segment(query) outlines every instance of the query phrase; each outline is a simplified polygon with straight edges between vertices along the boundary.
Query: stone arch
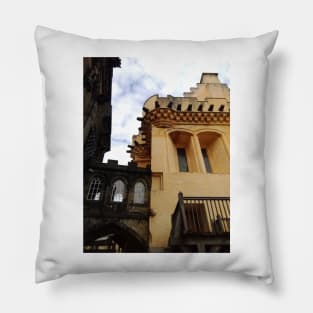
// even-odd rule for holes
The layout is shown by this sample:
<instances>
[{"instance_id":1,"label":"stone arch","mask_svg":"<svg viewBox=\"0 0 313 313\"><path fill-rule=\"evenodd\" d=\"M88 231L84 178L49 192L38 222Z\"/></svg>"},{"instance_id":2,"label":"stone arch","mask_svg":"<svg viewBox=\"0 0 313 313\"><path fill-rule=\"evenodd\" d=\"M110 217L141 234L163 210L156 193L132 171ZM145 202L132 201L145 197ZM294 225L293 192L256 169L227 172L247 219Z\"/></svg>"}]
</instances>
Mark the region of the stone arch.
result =
<instances>
[{"instance_id":1,"label":"stone arch","mask_svg":"<svg viewBox=\"0 0 313 313\"><path fill-rule=\"evenodd\" d=\"M199 167L197 163L197 158L193 132L182 128L183 129L175 129L168 132L169 139L170 143L169 145L170 155L175 156L169 160L169 166L171 171L175 172L179 171L180 172L199 172Z\"/></svg>"},{"instance_id":2,"label":"stone arch","mask_svg":"<svg viewBox=\"0 0 313 313\"><path fill-rule=\"evenodd\" d=\"M148 203L148 195L149 191L148 186L145 180L141 178L137 178L133 185L133 197L132 201L134 204L138 204L143 205Z\"/></svg>"},{"instance_id":3,"label":"stone arch","mask_svg":"<svg viewBox=\"0 0 313 313\"><path fill-rule=\"evenodd\" d=\"M203 156L205 162L205 158L207 158L206 164L208 161L212 173L222 173L228 174L230 166L229 163L229 151L227 146L225 142L224 133L220 131L214 130L204 130L202 131L198 131L196 134Z\"/></svg>"},{"instance_id":4,"label":"stone arch","mask_svg":"<svg viewBox=\"0 0 313 313\"><path fill-rule=\"evenodd\" d=\"M220 135L223 142L227 151L228 155L230 154L230 153L226 138L227 131L225 131L219 128L213 127L208 128L210 129L206 128L200 129L195 132L196 137L197 136L202 133L215 133Z\"/></svg>"},{"instance_id":5,"label":"stone arch","mask_svg":"<svg viewBox=\"0 0 313 313\"><path fill-rule=\"evenodd\" d=\"M133 180L129 185L128 200L129 204L137 206L149 206L150 201L150 197L151 183L146 178L141 176L138 176L133 179ZM135 193L135 187L137 182L140 182L144 184L145 190L144 203L135 203L134 195Z\"/></svg>"},{"instance_id":6,"label":"stone arch","mask_svg":"<svg viewBox=\"0 0 313 313\"><path fill-rule=\"evenodd\" d=\"M170 136L172 134L170 133L180 132L185 133L191 135L192 135L195 133L193 132L187 128L183 127L176 127L178 128L168 130L167 132Z\"/></svg>"},{"instance_id":7,"label":"stone arch","mask_svg":"<svg viewBox=\"0 0 313 313\"><path fill-rule=\"evenodd\" d=\"M119 221L113 222L109 221L108 223L104 221L97 224L98 225L93 225L91 229L86 231L84 237L84 252L106 252L100 249L99 251L99 246L104 246L112 247L112 240L121 248L121 252L146 252L148 248L147 242L135 231L124 223ZM108 253L109 252L115 252L109 249Z\"/></svg>"}]
</instances>

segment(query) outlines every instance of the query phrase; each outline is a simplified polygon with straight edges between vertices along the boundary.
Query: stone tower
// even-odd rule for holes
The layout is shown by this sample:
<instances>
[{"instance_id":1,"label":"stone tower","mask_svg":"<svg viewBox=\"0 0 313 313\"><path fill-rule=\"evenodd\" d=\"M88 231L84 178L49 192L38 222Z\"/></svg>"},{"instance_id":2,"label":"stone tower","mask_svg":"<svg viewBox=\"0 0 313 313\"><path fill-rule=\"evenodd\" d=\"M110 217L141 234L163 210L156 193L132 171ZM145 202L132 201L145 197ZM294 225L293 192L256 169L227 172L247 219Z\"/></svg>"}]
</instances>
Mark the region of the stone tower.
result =
<instances>
[{"instance_id":1,"label":"stone tower","mask_svg":"<svg viewBox=\"0 0 313 313\"><path fill-rule=\"evenodd\" d=\"M230 93L228 86L220 82L217 73L203 73L199 82L181 97L160 97L156 95L149 97L144 104L142 117L137 118L141 123L138 134L133 136L132 145L129 146L132 159L141 167L151 166L152 179L151 192L151 209L154 215L150 219L150 231L151 235L150 252L170 251L177 252L229 252L230 216Z\"/></svg>"},{"instance_id":2,"label":"stone tower","mask_svg":"<svg viewBox=\"0 0 313 313\"><path fill-rule=\"evenodd\" d=\"M131 162L127 165L120 165L117 160L110 160L106 163L102 163L104 154L110 150L111 140L111 122L112 118L111 101L113 68L122 65L119 57L97 58L84 58L84 192L84 238L83 249L84 253L125 252L148 252L149 242L150 191L151 187L150 168L137 167L137 163Z\"/></svg>"}]
</instances>

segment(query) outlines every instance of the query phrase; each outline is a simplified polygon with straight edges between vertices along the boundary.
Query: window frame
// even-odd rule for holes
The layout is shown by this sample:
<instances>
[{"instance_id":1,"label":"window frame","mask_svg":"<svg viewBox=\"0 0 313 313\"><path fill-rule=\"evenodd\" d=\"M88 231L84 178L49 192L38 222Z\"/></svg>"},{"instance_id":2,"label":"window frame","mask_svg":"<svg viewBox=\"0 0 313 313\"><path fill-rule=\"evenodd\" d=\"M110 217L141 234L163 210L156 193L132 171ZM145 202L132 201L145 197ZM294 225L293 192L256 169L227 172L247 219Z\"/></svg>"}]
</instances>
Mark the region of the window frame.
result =
<instances>
[{"instance_id":1,"label":"window frame","mask_svg":"<svg viewBox=\"0 0 313 313\"><path fill-rule=\"evenodd\" d=\"M110 201L113 203L121 203L125 202L126 198L127 186L124 180L120 178L118 178L114 180L111 186L112 186L111 189ZM117 195L117 194L113 194L114 190L114 187L116 183L121 182L123 186L123 189L121 193L118 194L121 195L122 195L122 197L121 201L115 200L114 199L115 195Z\"/></svg>"},{"instance_id":2,"label":"window frame","mask_svg":"<svg viewBox=\"0 0 313 313\"><path fill-rule=\"evenodd\" d=\"M144 205L146 202L146 195L147 189L146 185L143 181L139 180L140 181L136 181L134 185L133 198L133 203L137 205ZM142 202L138 202L138 200L136 203L136 186L140 185L139 184L143 186Z\"/></svg>"},{"instance_id":3,"label":"window frame","mask_svg":"<svg viewBox=\"0 0 313 313\"><path fill-rule=\"evenodd\" d=\"M88 186L88 190L86 196L86 200L91 201L98 201L102 200L103 194L103 184L104 186L103 178L96 176L91 179ZM99 194L99 197L97 197L97 194Z\"/></svg>"},{"instance_id":4,"label":"window frame","mask_svg":"<svg viewBox=\"0 0 313 313\"><path fill-rule=\"evenodd\" d=\"M178 166L179 172L189 172L188 160L187 155L186 148L182 147L176 147L177 156L178 160ZM183 161L184 161L184 164L180 162ZM182 152L184 153L179 153Z\"/></svg>"},{"instance_id":5,"label":"window frame","mask_svg":"<svg viewBox=\"0 0 313 313\"><path fill-rule=\"evenodd\" d=\"M205 167L207 173L209 174L213 173L211 161L210 161L208 153L207 148L202 148L201 146L201 153Z\"/></svg>"}]
</instances>

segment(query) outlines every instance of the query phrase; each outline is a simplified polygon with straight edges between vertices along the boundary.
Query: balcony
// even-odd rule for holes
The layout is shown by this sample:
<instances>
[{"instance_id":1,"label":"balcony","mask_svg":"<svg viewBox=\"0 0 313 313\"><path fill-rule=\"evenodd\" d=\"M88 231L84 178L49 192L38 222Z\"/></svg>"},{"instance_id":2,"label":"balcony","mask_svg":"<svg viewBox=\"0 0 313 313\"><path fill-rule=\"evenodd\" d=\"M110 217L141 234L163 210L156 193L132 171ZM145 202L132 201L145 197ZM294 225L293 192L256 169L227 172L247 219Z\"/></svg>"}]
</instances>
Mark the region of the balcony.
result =
<instances>
[{"instance_id":1,"label":"balcony","mask_svg":"<svg viewBox=\"0 0 313 313\"><path fill-rule=\"evenodd\" d=\"M230 197L184 197L182 193L178 193L178 201L172 217L172 227L169 240L169 249L176 252L229 252L230 222Z\"/></svg>"}]
</instances>

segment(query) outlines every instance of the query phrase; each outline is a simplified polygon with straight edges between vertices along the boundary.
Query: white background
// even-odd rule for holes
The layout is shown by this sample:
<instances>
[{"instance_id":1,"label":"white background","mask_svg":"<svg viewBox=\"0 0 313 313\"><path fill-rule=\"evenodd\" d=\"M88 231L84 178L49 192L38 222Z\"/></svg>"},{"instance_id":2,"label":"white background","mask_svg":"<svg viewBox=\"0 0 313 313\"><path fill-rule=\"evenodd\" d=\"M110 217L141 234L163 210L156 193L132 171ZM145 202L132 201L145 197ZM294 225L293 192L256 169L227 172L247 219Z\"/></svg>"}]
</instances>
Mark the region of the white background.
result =
<instances>
[{"instance_id":1,"label":"white background","mask_svg":"<svg viewBox=\"0 0 313 313\"><path fill-rule=\"evenodd\" d=\"M17 1L11 0L0 4L0 57L1 176L1 216L0 223L1 257L0 262L1 312L150 312L196 312L200 311L229 312L313 312L311 279L312 278L313 250L311 230L313 218L311 174L313 161L312 148L313 119L312 87L313 53L312 34L313 22L310 1L299 0L295 1L204 1L198 0L116 1ZM266 129L267 208L274 268L276 280L272 286L266 286L256 280L229 274L187 273L167 274L163 273L101 274L69 276L57 281L34 285L34 265L38 242L43 186L43 172L45 159L41 83L33 34L36 24L92 37L131 39L184 39L203 40L219 38L253 36L276 29L281 31L272 58L267 98Z\"/></svg>"}]
</instances>

